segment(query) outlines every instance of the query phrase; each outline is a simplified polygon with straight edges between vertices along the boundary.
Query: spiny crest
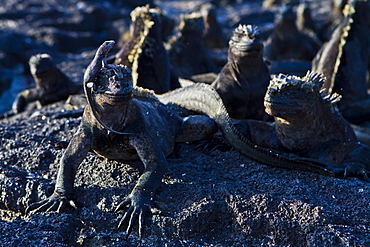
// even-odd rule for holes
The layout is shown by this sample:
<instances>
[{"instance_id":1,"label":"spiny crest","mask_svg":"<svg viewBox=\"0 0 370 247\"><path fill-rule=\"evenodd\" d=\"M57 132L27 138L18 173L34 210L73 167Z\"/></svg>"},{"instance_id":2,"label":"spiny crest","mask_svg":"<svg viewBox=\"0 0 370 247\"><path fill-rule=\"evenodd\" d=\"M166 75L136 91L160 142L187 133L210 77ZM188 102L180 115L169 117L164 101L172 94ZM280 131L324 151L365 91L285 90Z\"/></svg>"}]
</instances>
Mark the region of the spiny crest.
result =
<instances>
[{"instance_id":1,"label":"spiny crest","mask_svg":"<svg viewBox=\"0 0 370 247\"><path fill-rule=\"evenodd\" d=\"M321 89L326 79L322 73L315 73L308 71L305 76L301 77L292 75L286 75L282 74L276 75L273 78L270 82L269 88L280 90L284 88L291 87L297 87L302 89L307 92L317 92L325 102L327 102L329 107L332 112L339 111L336 105L340 100L342 96L336 93L330 94L324 94L325 89Z\"/></svg>"},{"instance_id":2,"label":"spiny crest","mask_svg":"<svg viewBox=\"0 0 370 247\"><path fill-rule=\"evenodd\" d=\"M343 49L347 41L347 38L351 29L351 28L353 21L353 16L355 12L355 10L356 0L348 0L347 4L344 6L343 13L344 17L343 22L345 22L345 25L343 26L342 33L340 37L340 44L339 42L338 52L334 66L333 73L331 77L331 85L335 85L334 84L336 77L340 64L343 52ZM330 87L329 92L333 89Z\"/></svg>"},{"instance_id":3,"label":"spiny crest","mask_svg":"<svg viewBox=\"0 0 370 247\"><path fill-rule=\"evenodd\" d=\"M348 17L352 16L355 12L355 10L356 0L348 0L347 4L345 5L343 9L343 13L344 17Z\"/></svg>"},{"instance_id":4,"label":"spiny crest","mask_svg":"<svg viewBox=\"0 0 370 247\"><path fill-rule=\"evenodd\" d=\"M140 32L140 38L128 55L128 59L130 63L133 63L136 56L142 52L141 49L142 44L148 40L146 38L148 37L150 29L152 28L155 23L152 21L148 19L144 19L143 24L145 26L141 27L143 28Z\"/></svg>"},{"instance_id":5,"label":"spiny crest","mask_svg":"<svg viewBox=\"0 0 370 247\"><path fill-rule=\"evenodd\" d=\"M202 16L201 13L197 12L194 12L190 14L181 14L180 17L181 21L179 26L179 30L183 32L184 31L198 31L203 32L205 27L204 21Z\"/></svg>"},{"instance_id":6,"label":"spiny crest","mask_svg":"<svg viewBox=\"0 0 370 247\"><path fill-rule=\"evenodd\" d=\"M245 25L239 24L237 28L236 27L233 33L233 34L248 35L254 34L255 35L260 35L260 32L257 26L253 25Z\"/></svg>"},{"instance_id":7,"label":"spiny crest","mask_svg":"<svg viewBox=\"0 0 370 247\"><path fill-rule=\"evenodd\" d=\"M160 13L159 9L155 8L150 8L149 5L148 5L141 7L136 7L130 14L132 23L138 20L142 22L149 21L159 22L161 21L160 17Z\"/></svg>"},{"instance_id":8,"label":"spiny crest","mask_svg":"<svg viewBox=\"0 0 370 247\"><path fill-rule=\"evenodd\" d=\"M286 87L292 86L296 87L300 87L306 91L312 92L317 91L317 93L325 81L326 80L322 73L315 73L308 71L306 75L302 77L297 76L293 75L285 75L283 74L275 75L271 81L269 87L278 90L280 90Z\"/></svg>"},{"instance_id":9,"label":"spiny crest","mask_svg":"<svg viewBox=\"0 0 370 247\"><path fill-rule=\"evenodd\" d=\"M134 22L139 17L143 18L144 16L144 19L148 19L146 17L150 16L149 15L149 5L148 5L141 7L137 7L130 13L131 19Z\"/></svg>"},{"instance_id":10,"label":"spiny crest","mask_svg":"<svg viewBox=\"0 0 370 247\"><path fill-rule=\"evenodd\" d=\"M321 90L320 93L323 99L329 103L333 106L337 104L335 103L338 103L342 97L342 96L336 93L331 94L329 93L324 94L323 91L325 90Z\"/></svg>"}]
</instances>

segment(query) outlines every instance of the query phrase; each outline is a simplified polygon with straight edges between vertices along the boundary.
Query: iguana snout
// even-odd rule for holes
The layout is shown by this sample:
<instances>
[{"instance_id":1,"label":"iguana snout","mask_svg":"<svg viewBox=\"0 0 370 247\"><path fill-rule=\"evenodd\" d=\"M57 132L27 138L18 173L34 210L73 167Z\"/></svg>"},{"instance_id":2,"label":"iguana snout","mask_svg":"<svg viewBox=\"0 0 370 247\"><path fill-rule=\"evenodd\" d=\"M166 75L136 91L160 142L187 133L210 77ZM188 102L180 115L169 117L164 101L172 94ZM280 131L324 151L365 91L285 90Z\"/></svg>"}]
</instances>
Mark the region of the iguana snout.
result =
<instances>
[{"instance_id":1,"label":"iguana snout","mask_svg":"<svg viewBox=\"0 0 370 247\"><path fill-rule=\"evenodd\" d=\"M133 85L131 72L126 66L118 65L111 65L102 68L97 77L96 86L96 93L104 94L110 97L119 97L130 96L133 89Z\"/></svg>"},{"instance_id":2,"label":"iguana snout","mask_svg":"<svg viewBox=\"0 0 370 247\"><path fill-rule=\"evenodd\" d=\"M249 25L239 25L234 31L229 43L230 46L232 50L235 54L243 53L245 56L246 54L245 53L251 55L255 53L256 55L260 54L263 50L263 43L261 39L260 38L260 33L259 29L255 26Z\"/></svg>"}]
</instances>

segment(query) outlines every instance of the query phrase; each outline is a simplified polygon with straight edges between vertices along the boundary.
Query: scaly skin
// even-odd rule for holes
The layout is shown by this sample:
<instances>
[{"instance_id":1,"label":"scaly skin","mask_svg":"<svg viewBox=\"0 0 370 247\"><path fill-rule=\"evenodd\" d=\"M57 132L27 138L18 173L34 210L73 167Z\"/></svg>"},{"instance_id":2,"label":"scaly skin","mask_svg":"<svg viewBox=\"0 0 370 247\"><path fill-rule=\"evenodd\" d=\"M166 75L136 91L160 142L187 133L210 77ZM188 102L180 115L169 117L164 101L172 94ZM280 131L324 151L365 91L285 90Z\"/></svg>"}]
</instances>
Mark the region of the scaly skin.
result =
<instances>
[{"instance_id":1,"label":"scaly skin","mask_svg":"<svg viewBox=\"0 0 370 247\"><path fill-rule=\"evenodd\" d=\"M277 167L308 171L331 176L345 177L350 176L358 177L367 180L370 169L370 148L358 143L355 135L350 125L341 115L334 104L340 99L340 95L320 95L320 89L325 79L319 74L311 73L302 78L280 75L271 80L265 99L266 111L275 118L275 123L270 123L254 120L242 120L234 126L229 117L220 97L211 86L204 84L196 84L159 96L160 101L166 103L170 102L207 115L214 119L217 123L227 141L238 151L248 157L265 164Z\"/></svg>"},{"instance_id":2,"label":"scaly skin","mask_svg":"<svg viewBox=\"0 0 370 247\"><path fill-rule=\"evenodd\" d=\"M184 88L178 89L160 96L158 96L160 101L164 103L173 103L194 111L200 112L207 115L215 120L223 134L231 146L244 155L259 162L269 165L282 168L308 171L329 176L333 176L333 174L330 170L332 164L325 162L321 162L314 159L304 158L294 154L285 153L274 149L261 147L252 142L240 133L233 124L220 97L213 87L207 84L197 83Z\"/></svg>"},{"instance_id":3,"label":"scaly skin","mask_svg":"<svg viewBox=\"0 0 370 247\"><path fill-rule=\"evenodd\" d=\"M335 105L340 99L339 94L325 94L319 93L325 79L321 74L313 73L309 73L303 77L279 75L274 77L271 81L265 97L265 103L266 111L275 118L275 123L269 124L264 122L247 120L241 123L239 128L243 133L255 143L262 146L282 150L286 152L293 153L306 158L315 159L321 162L332 164L329 168L336 176L341 177L353 176L367 180L370 169L370 158L369 160L370 149L366 146L358 143L354 132L350 125L342 116Z\"/></svg>"},{"instance_id":4,"label":"scaly skin","mask_svg":"<svg viewBox=\"0 0 370 247\"><path fill-rule=\"evenodd\" d=\"M152 90L158 94L167 92L179 86L177 80L171 80L171 74L169 60L166 50L163 44L163 28L167 26L163 22L165 19L162 13L157 9L149 8L149 4L147 6L135 8L131 13L131 17L132 21L130 27L132 31L131 38L116 55L115 64L120 64L125 65L132 70L133 82L135 86L146 88Z\"/></svg>"},{"instance_id":5,"label":"scaly skin","mask_svg":"<svg viewBox=\"0 0 370 247\"><path fill-rule=\"evenodd\" d=\"M268 68L263 59L263 43L259 36L260 32L256 26L248 25L239 25L234 31L229 43L228 57L228 61L216 78L212 85L220 95L225 105L230 117L237 119L257 119L262 120L267 115L264 111L263 100L270 78L270 74Z\"/></svg>"},{"instance_id":6,"label":"scaly skin","mask_svg":"<svg viewBox=\"0 0 370 247\"><path fill-rule=\"evenodd\" d=\"M343 12L345 17L335 30L329 41L322 48L318 53L312 63L313 71L323 73L327 76L328 80L324 86L326 91L330 93L337 93L342 95L342 100L337 104L345 118L352 123L361 123L370 120L370 98L367 91L368 87L368 67L370 63L369 55L370 51L369 45L370 39L370 18L368 13L370 12L370 3L367 1L357 1L351 0L346 5Z\"/></svg>"},{"instance_id":7,"label":"scaly skin","mask_svg":"<svg viewBox=\"0 0 370 247\"><path fill-rule=\"evenodd\" d=\"M165 172L167 165L166 156L170 154L176 141L194 141L209 137L218 130L213 120L205 116L191 116L187 118L179 117L175 109L159 102L155 95L149 91L139 88L133 88L130 70L120 65L106 65L105 57L113 45L113 41L104 42L96 53L95 57L86 71L83 84L87 85L86 94L91 100L85 109L82 121L78 131L71 140L61 160L54 193L46 200L30 205L26 212L33 211L37 212L44 211L61 211L67 206L75 206L73 199L73 189L75 176L79 165L90 150L108 159L129 160L141 159L145 168L133 190L116 209L116 211L129 207L120 222L118 228L125 227L128 236L136 220L139 220L139 236L142 237L142 228L145 213L152 208L151 202ZM90 93L88 87L94 91ZM109 126L108 130L105 126ZM115 133L120 132L124 134Z\"/></svg>"}]
</instances>

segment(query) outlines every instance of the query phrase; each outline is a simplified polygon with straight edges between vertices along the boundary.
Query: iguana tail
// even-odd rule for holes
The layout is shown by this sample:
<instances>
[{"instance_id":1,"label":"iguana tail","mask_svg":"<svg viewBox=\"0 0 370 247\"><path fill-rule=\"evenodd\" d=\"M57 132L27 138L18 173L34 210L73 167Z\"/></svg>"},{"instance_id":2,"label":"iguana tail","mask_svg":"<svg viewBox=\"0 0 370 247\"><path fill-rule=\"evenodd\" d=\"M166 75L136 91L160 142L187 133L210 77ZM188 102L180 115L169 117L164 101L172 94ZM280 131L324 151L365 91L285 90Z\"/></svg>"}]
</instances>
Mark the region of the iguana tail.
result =
<instances>
[{"instance_id":1,"label":"iguana tail","mask_svg":"<svg viewBox=\"0 0 370 247\"><path fill-rule=\"evenodd\" d=\"M173 103L194 111L204 114L215 120L227 141L231 144L230 145L242 154L254 160L271 166L289 169L308 171L329 176L334 176L334 174L327 169L331 164L313 159L306 158L295 155L261 147L253 143L239 132L233 124L219 95L215 89L209 85L201 83L197 83L186 87L178 89L168 93L158 96L159 100L164 103Z\"/></svg>"}]
</instances>

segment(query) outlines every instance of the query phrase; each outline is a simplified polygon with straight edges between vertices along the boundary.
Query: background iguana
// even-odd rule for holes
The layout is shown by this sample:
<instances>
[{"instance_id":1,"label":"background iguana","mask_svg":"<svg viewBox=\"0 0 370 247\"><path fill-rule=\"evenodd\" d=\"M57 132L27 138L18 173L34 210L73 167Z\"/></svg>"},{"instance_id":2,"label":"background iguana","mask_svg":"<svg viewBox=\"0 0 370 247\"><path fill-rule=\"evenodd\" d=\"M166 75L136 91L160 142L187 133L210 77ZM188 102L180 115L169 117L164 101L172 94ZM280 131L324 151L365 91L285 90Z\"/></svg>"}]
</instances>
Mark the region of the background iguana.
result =
<instances>
[{"instance_id":1,"label":"background iguana","mask_svg":"<svg viewBox=\"0 0 370 247\"><path fill-rule=\"evenodd\" d=\"M259 30L256 26L248 25L239 25L234 31L229 42L228 57L228 61L216 78L212 85L220 95L225 105L230 117L237 119L262 119L267 116L264 111L263 100L270 78L269 70L263 58L263 42L261 39Z\"/></svg>"},{"instance_id":2,"label":"background iguana","mask_svg":"<svg viewBox=\"0 0 370 247\"><path fill-rule=\"evenodd\" d=\"M133 81L134 85L152 90L156 93L164 93L172 89L179 87L179 85L176 77L171 77L171 70L167 53L163 43L163 30L166 26L162 23L163 15L159 9L151 8L150 9L148 4L147 6L135 8L131 13L131 22L130 26L131 32L131 38L115 56L114 64L121 64L126 66L132 70Z\"/></svg>"},{"instance_id":3,"label":"background iguana","mask_svg":"<svg viewBox=\"0 0 370 247\"><path fill-rule=\"evenodd\" d=\"M82 90L81 85L77 85L62 72L54 63L51 56L46 53L33 55L29 60L30 72L36 84L36 87L24 90L18 94L12 105L12 110L4 114L4 117L10 116L24 111L28 104L37 101L39 109L40 108L45 105L65 99L67 99L69 95L77 93Z\"/></svg>"},{"instance_id":4,"label":"background iguana","mask_svg":"<svg viewBox=\"0 0 370 247\"><path fill-rule=\"evenodd\" d=\"M71 140L61 160L54 193L47 199L29 206L28 211L62 211L65 206L74 206L73 197L74 178L78 167L89 151L92 150L99 155L109 159L128 160L140 159L144 165L144 170L133 190L121 204L116 208L116 212L129 205L126 213L121 220L118 227L125 225L126 233L129 234L137 218L139 219L139 235L141 235L145 212L152 208L151 204L155 191L160 184L167 167L166 156L170 154L176 141L182 142L198 140L209 137L216 131L217 127L213 120L205 116L191 116L184 118L179 117L174 109L161 103L151 91L133 87L130 70L121 65L106 65L105 57L113 45L114 41L106 41L98 49L94 58L86 70L84 77L85 93L89 103L85 109L82 121L78 131Z\"/></svg>"},{"instance_id":5,"label":"background iguana","mask_svg":"<svg viewBox=\"0 0 370 247\"><path fill-rule=\"evenodd\" d=\"M176 76L188 79L193 75L216 71L216 68L210 56L203 39L205 27L204 21L202 15L196 11L191 14L184 14L180 15L180 21L178 35L171 38L166 45L171 65Z\"/></svg>"},{"instance_id":6,"label":"background iguana","mask_svg":"<svg viewBox=\"0 0 370 247\"><path fill-rule=\"evenodd\" d=\"M307 33L298 29L296 25L296 16L291 6L283 5L275 15L275 19L274 22L275 26L272 34L268 38L265 44L265 56L273 61L294 59L297 60L311 61L321 46L321 42L314 36L312 36L312 33Z\"/></svg>"},{"instance_id":7,"label":"background iguana","mask_svg":"<svg viewBox=\"0 0 370 247\"><path fill-rule=\"evenodd\" d=\"M361 123L370 120L370 98L368 94L368 67L370 63L370 50L369 46L370 40L370 3L367 1L359 1L349 0L344 9L344 19L338 26L333 33L330 40L323 46L316 56L312 63L312 71L324 73L328 79L323 87L325 91L331 93L337 93L342 95L342 100L337 104L345 118L352 123Z\"/></svg>"}]
</instances>

